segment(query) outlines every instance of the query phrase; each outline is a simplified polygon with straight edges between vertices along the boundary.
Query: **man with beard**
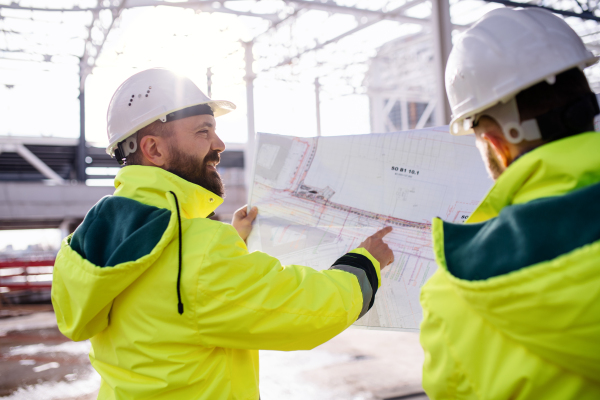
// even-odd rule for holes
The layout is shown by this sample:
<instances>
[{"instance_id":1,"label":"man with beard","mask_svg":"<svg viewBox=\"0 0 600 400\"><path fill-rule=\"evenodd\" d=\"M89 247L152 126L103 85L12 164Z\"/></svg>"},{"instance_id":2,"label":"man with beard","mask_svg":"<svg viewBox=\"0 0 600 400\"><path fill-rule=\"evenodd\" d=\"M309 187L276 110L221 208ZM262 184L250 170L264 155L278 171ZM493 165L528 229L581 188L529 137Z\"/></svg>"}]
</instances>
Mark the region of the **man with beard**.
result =
<instances>
[{"instance_id":1,"label":"man with beard","mask_svg":"<svg viewBox=\"0 0 600 400\"><path fill-rule=\"evenodd\" d=\"M490 12L459 37L449 57L446 72L446 86L453 115L450 132L456 135L473 134L489 173L496 183L464 225L448 223L436 218L433 224L434 249L439 268L422 289L421 295L424 317L421 327L421 342L425 351L423 386L431 399L579 399L600 399L600 185L600 134L594 131L594 119L600 112L595 94L591 90L582 69L598 61L565 21L544 10L500 8Z\"/></svg>"},{"instance_id":2,"label":"man with beard","mask_svg":"<svg viewBox=\"0 0 600 400\"><path fill-rule=\"evenodd\" d=\"M210 100L190 80L163 69L150 69L132 76L117 89L108 109L109 154L114 154L124 166L115 178L115 194L104 198L92 208L74 234L64 240L55 264L52 291L52 299L60 331L75 341L91 339L90 361L102 377L99 399L258 399L258 349L291 350L311 349L340 333L368 311L373 304L380 281L380 269L393 261L393 254L381 238L392 230L386 228L369 237L356 249L338 259L328 271L319 271L299 265L282 266L277 259L260 252L248 253L245 242L257 212L256 207L247 215L245 207L236 212L231 226L208 218L222 201L224 188L216 168L225 145L216 134L215 118L236 108L231 102Z\"/></svg>"}]
</instances>

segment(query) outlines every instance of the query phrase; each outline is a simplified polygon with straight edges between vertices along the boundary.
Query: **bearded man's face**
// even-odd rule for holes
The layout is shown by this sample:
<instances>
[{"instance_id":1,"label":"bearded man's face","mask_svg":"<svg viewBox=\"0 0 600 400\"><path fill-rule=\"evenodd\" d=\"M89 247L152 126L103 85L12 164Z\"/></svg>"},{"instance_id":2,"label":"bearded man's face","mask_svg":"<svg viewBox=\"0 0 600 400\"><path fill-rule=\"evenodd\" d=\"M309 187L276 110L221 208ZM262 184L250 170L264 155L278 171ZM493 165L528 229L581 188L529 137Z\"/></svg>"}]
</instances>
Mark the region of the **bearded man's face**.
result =
<instances>
[{"instance_id":1,"label":"bearded man's face","mask_svg":"<svg viewBox=\"0 0 600 400\"><path fill-rule=\"evenodd\" d=\"M225 150L225 145L216 134L216 124L213 115L197 115L170 122L173 134L169 139L169 162L164 166L166 170L194 184L201 186L219 196L224 197L225 192L223 182L215 167L220 162L220 153Z\"/></svg>"},{"instance_id":2,"label":"bearded man's face","mask_svg":"<svg viewBox=\"0 0 600 400\"><path fill-rule=\"evenodd\" d=\"M170 172L190 182L200 186L223 198L225 194L224 185L220 176L214 167L210 166L211 163L217 163L221 160L219 152L212 150L204 157L197 155L189 154L173 145L170 150L171 154L171 160L167 169Z\"/></svg>"}]
</instances>

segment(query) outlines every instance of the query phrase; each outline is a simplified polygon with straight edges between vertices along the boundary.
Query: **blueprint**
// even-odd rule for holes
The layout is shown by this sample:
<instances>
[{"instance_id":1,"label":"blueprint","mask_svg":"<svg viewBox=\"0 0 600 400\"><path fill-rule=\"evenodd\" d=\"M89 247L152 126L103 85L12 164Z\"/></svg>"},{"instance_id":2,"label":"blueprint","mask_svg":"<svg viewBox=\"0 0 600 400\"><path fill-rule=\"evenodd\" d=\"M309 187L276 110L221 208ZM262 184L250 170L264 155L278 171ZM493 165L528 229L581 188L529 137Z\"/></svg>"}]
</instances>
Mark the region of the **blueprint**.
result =
<instances>
[{"instance_id":1,"label":"blueprint","mask_svg":"<svg viewBox=\"0 0 600 400\"><path fill-rule=\"evenodd\" d=\"M382 271L382 285L377 294L373 308L354 324L358 327L410 331L418 331L422 315L419 299L420 288L436 270L431 239L431 219L436 216L451 222L461 223L466 220L493 183L487 175L473 136L451 136L447 127L441 127L395 133L306 138L258 133L253 183L249 196L249 204L260 209L248 242L249 251L260 250L278 258L283 265L294 264L309 266L318 270L328 269L340 256L357 247L365 238L388 225L395 229L383 239L394 251L395 261Z\"/></svg>"}]
</instances>

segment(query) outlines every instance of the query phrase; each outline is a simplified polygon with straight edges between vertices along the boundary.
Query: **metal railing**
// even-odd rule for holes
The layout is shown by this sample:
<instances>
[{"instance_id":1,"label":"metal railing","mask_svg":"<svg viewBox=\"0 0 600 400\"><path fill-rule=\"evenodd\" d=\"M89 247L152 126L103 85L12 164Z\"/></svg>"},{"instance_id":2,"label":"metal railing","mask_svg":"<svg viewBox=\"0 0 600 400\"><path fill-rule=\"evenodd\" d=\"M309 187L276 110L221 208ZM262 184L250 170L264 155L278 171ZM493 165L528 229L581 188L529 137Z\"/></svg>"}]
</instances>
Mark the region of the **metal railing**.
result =
<instances>
[{"instance_id":1,"label":"metal railing","mask_svg":"<svg viewBox=\"0 0 600 400\"><path fill-rule=\"evenodd\" d=\"M17 259L0 261L0 293L28 290L29 291L45 291L51 289L53 267L54 265L54 258L34 259L27 260Z\"/></svg>"}]
</instances>

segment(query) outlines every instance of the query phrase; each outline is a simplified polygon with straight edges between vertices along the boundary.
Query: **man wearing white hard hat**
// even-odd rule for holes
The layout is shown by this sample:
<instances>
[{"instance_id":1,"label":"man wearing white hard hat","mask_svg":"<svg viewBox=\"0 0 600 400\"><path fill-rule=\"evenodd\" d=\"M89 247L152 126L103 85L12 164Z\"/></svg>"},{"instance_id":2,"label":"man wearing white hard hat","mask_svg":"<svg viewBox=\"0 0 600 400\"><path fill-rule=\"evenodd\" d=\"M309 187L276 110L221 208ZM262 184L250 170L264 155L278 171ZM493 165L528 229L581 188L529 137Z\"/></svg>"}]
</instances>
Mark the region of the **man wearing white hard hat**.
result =
<instances>
[{"instance_id":1,"label":"man wearing white hard hat","mask_svg":"<svg viewBox=\"0 0 600 400\"><path fill-rule=\"evenodd\" d=\"M210 100L190 80L163 69L150 69L132 76L117 89L108 109L109 154L115 154L119 162L125 165L115 177L115 195L105 197L91 209L78 229L63 242L54 267L52 299L60 331L75 341L91 339L90 361L102 377L99 399L258 399L258 349L296 350L313 348L340 333L368 311L380 284L380 268L392 262L394 255L382 239L392 228L387 228L366 239L359 247L335 261L331 269L321 272L299 265L282 266L277 259L260 252L248 253L245 242L257 210L246 213L245 207L236 212L231 226L208 218L223 201L224 188L216 168L225 145L217 135L215 118L236 109L231 102Z\"/></svg>"},{"instance_id":2,"label":"man wearing white hard hat","mask_svg":"<svg viewBox=\"0 0 600 400\"><path fill-rule=\"evenodd\" d=\"M439 269L421 290L424 318L421 327L421 342L425 351L423 386L431 399L600 399L600 134L594 131L594 119L600 110L582 70L598 61L571 28L561 19L544 10L503 8L491 11L459 37L449 57L446 70L446 87L453 114L449 132L455 135L473 134L485 164L495 184L464 225L452 224L435 218L433 225L434 250Z\"/></svg>"}]
</instances>

